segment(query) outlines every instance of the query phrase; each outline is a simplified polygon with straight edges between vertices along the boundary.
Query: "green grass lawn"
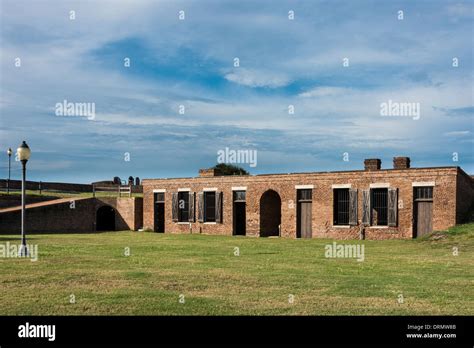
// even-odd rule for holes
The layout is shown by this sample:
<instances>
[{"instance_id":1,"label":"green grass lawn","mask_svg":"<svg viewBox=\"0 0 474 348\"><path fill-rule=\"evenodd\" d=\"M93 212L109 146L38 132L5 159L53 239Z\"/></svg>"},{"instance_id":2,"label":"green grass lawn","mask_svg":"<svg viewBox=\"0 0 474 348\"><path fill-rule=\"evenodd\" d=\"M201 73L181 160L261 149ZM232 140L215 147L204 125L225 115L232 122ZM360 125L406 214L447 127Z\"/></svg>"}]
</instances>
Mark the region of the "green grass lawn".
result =
<instances>
[{"instance_id":1,"label":"green grass lawn","mask_svg":"<svg viewBox=\"0 0 474 348\"><path fill-rule=\"evenodd\" d=\"M26 259L0 259L0 313L4 315L209 315L374 315L415 315L474 315L474 224L468 224L419 240L365 241L365 261L359 263L354 259L325 259L325 245L333 241L320 239L303 240L195 235L176 235L139 232L115 232L96 234L31 235L27 242L39 244L39 259L36 263ZM0 243L19 241L11 236L1 235ZM126 247L130 248L131 256L123 256ZM234 256L235 247L240 248L240 256ZM453 256L453 247L458 247L459 255ZM340 243L357 243L360 241L336 241ZM71 294L75 296L75 303L70 303ZM293 304L289 302L290 294L294 296ZM180 295L184 295L184 303L180 303Z\"/></svg>"}]
</instances>

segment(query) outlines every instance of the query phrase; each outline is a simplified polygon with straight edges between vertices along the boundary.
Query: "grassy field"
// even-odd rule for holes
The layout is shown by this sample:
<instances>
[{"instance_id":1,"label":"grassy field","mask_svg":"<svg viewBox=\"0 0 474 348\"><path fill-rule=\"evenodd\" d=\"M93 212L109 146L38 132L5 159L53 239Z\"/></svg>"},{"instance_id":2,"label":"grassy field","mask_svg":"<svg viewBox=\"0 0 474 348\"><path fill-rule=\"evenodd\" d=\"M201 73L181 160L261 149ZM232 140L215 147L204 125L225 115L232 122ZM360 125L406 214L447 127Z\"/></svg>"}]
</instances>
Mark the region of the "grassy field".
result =
<instances>
[{"instance_id":1,"label":"grassy field","mask_svg":"<svg viewBox=\"0 0 474 348\"><path fill-rule=\"evenodd\" d=\"M394 314L446 315L474 315L474 224L463 225L422 240L365 241L365 260L325 258L325 246L333 241L320 239L306 240L273 239L195 235L175 235L138 232L115 232L95 234L32 235L27 242L39 245L39 260L35 262L26 259L0 258L0 313L4 315L137 315L349 315ZM19 241L3 234L0 238L0 244ZM459 256L453 255L453 246L459 249ZM235 247L239 248L240 256L234 256ZM360 241L336 241L340 243L357 243ZM126 248L130 248L130 256L124 256ZM75 297L75 303L70 303L71 295Z\"/></svg>"}]
</instances>

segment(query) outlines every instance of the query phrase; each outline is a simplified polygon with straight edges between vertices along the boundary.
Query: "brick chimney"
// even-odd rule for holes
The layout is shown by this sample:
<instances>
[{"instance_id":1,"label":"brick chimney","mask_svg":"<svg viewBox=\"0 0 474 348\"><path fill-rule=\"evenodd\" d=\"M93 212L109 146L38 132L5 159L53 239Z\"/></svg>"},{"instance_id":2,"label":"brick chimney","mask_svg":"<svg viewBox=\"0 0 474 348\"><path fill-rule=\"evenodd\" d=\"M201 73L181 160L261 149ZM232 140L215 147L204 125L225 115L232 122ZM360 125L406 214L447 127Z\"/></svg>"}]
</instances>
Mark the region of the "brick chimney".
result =
<instances>
[{"instance_id":1,"label":"brick chimney","mask_svg":"<svg viewBox=\"0 0 474 348\"><path fill-rule=\"evenodd\" d=\"M396 169L406 169L410 168L410 158L408 157L394 157L393 160L393 168Z\"/></svg>"},{"instance_id":2,"label":"brick chimney","mask_svg":"<svg viewBox=\"0 0 474 348\"><path fill-rule=\"evenodd\" d=\"M212 177L221 175L221 173L218 169L212 168L209 168L205 169L199 169L199 177Z\"/></svg>"},{"instance_id":3,"label":"brick chimney","mask_svg":"<svg viewBox=\"0 0 474 348\"><path fill-rule=\"evenodd\" d=\"M364 162L364 166L366 171L373 171L380 170L381 168L381 160L379 159L365 159Z\"/></svg>"}]
</instances>

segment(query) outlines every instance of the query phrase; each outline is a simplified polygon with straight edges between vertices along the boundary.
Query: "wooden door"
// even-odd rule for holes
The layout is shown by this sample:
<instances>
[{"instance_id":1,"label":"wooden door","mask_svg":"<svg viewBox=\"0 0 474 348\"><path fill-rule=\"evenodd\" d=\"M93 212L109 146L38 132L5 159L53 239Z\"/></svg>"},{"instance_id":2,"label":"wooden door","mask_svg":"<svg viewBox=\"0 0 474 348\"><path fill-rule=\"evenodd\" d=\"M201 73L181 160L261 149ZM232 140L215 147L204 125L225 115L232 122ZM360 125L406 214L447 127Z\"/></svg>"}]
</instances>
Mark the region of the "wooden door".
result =
<instances>
[{"instance_id":1,"label":"wooden door","mask_svg":"<svg viewBox=\"0 0 474 348\"><path fill-rule=\"evenodd\" d=\"M416 225L417 233L417 237L421 236L428 233L432 232L432 206L433 202L429 201L418 201L417 204Z\"/></svg>"},{"instance_id":2,"label":"wooden door","mask_svg":"<svg viewBox=\"0 0 474 348\"><path fill-rule=\"evenodd\" d=\"M299 216L300 234L301 238L312 238L312 202L300 202L300 212Z\"/></svg>"}]
</instances>

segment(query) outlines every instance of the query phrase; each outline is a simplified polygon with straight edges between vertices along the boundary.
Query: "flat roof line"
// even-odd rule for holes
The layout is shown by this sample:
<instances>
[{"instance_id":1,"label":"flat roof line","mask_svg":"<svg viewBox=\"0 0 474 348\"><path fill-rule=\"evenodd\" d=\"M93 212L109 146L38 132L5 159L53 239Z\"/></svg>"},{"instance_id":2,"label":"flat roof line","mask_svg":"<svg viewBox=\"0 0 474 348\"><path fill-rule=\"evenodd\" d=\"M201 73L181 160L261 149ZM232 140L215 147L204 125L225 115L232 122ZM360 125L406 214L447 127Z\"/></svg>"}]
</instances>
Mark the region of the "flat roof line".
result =
<instances>
[{"instance_id":1,"label":"flat roof line","mask_svg":"<svg viewBox=\"0 0 474 348\"><path fill-rule=\"evenodd\" d=\"M307 172L299 172L281 173L261 174L257 174L253 176L258 176L281 175L285 175L308 174L322 174L341 173L362 172L366 172L375 173L383 171L401 171L414 170L437 169L453 169L460 168L457 166L440 166L438 167L415 167L399 169L390 168L374 170L366 170L362 169L356 170L352 170L330 171Z\"/></svg>"},{"instance_id":2,"label":"flat roof line","mask_svg":"<svg viewBox=\"0 0 474 348\"><path fill-rule=\"evenodd\" d=\"M142 179L142 182L150 180L164 180L187 179L204 179L227 178L237 177L246 178L251 177L274 176L292 175L325 174L350 173L373 173L395 171L411 171L422 170L445 169L462 169L458 166L440 166L436 167L416 167L401 169L397 169L391 168L368 171L363 169L357 170L330 171L308 172L300 172L280 173L276 173L248 175L224 175L205 177L185 177L163 178L146 178Z\"/></svg>"}]
</instances>

